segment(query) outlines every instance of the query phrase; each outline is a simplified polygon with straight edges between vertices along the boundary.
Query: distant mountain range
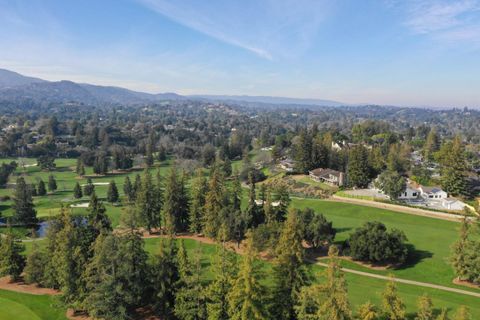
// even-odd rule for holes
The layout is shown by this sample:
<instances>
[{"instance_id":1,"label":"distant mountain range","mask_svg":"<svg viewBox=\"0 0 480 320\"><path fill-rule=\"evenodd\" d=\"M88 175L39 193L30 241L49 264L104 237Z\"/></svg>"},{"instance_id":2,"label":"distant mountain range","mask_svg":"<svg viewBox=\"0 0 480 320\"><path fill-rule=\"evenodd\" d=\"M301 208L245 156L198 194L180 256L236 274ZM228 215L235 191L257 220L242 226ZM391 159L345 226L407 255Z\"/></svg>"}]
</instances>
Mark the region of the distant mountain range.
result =
<instances>
[{"instance_id":1,"label":"distant mountain range","mask_svg":"<svg viewBox=\"0 0 480 320\"><path fill-rule=\"evenodd\" d=\"M264 96L228 95L198 95L184 96L173 93L166 93L152 94L143 92L139 92L119 87L109 86L103 86L81 83L77 83L65 80L59 81L49 81L37 78L25 76L15 72L4 69L0 69L0 101L7 101L18 102L24 100L31 100L35 102L72 102L88 104L123 104L127 105L158 102L168 100L199 100L232 102L257 103L273 105L277 104L288 105L321 106L336 106L347 105L340 102L327 100L313 99L304 99Z\"/></svg>"}]
</instances>

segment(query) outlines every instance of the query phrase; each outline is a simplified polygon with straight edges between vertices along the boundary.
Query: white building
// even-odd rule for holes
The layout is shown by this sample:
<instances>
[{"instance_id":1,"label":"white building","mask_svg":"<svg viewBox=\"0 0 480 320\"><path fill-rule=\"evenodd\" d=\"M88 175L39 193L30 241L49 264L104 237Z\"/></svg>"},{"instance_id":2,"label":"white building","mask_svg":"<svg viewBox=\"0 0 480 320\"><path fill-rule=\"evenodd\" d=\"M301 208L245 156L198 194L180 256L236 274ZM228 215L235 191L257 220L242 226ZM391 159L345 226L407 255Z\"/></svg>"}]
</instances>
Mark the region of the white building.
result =
<instances>
[{"instance_id":1,"label":"white building","mask_svg":"<svg viewBox=\"0 0 480 320\"><path fill-rule=\"evenodd\" d=\"M449 210L462 211L467 205L461 201L453 198L448 198L450 199L445 199L442 201L442 205L445 209Z\"/></svg>"},{"instance_id":2,"label":"white building","mask_svg":"<svg viewBox=\"0 0 480 320\"><path fill-rule=\"evenodd\" d=\"M439 187L432 187L420 186L419 191L420 189L421 194L420 194L423 198L428 199L445 199L448 197L448 193L444 191Z\"/></svg>"},{"instance_id":3,"label":"white building","mask_svg":"<svg viewBox=\"0 0 480 320\"><path fill-rule=\"evenodd\" d=\"M420 195L420 191L416 188L415 188L407 183L406 189L399 195L398 199L401 200L412 200L417 199Z\"/></svg>"}]
</instances>

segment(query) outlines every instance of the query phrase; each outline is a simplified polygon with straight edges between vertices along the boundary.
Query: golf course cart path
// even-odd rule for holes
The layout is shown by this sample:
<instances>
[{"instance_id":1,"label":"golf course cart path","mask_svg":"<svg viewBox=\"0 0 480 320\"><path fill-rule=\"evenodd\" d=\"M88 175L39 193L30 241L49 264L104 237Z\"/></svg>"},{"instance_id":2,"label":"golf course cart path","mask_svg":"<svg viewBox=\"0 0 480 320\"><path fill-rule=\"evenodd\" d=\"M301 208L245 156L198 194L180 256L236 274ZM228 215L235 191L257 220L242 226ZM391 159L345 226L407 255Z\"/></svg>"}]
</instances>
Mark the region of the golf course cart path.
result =
<instances>
[{"instance_id":1,"label":"golf course cart path","mask_svg":"<svg viewBox=\"0 0 480 320\"><path fill-rule=\"evenodd\" d=\"M345 272L362 276L374 278L388 281L392 280L396 282L401 283L418 286L442 290L465 295L468 295L480 298L480 292L475 292L459 289L438 285L433 284L429 283L416 281L398 278L386 276L365 272L355 270L347 268L341 268L341 270ZM328 267L327 263L320 262L313 260L307 260L310 262L314 263L323 267Z\"/></svg>"}]
</instances>

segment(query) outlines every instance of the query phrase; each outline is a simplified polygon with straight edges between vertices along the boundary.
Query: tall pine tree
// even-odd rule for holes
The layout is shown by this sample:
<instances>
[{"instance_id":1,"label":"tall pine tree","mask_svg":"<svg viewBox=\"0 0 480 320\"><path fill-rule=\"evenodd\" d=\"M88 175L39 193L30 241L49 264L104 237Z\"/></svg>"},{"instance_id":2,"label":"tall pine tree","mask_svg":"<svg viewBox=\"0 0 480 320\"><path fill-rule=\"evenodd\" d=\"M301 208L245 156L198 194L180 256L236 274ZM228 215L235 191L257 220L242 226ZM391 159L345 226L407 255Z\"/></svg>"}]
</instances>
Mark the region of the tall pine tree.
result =
<instances>
[{"instance_id":1,"label":"tall pine tree","mask_svg":"<svg viewBox=\"0 0 480 320\"><path fill-rule=\"evenodd\" d=\"M21 177L17 179L13 198L14 202L13 204L14 214L13 218L15 222L25 224L35 224L37 221L36 214L36 210L34 209L34 205L32 197L30 190L26 184L24 179L25 178Z\"/></svg>"}]
</instances>

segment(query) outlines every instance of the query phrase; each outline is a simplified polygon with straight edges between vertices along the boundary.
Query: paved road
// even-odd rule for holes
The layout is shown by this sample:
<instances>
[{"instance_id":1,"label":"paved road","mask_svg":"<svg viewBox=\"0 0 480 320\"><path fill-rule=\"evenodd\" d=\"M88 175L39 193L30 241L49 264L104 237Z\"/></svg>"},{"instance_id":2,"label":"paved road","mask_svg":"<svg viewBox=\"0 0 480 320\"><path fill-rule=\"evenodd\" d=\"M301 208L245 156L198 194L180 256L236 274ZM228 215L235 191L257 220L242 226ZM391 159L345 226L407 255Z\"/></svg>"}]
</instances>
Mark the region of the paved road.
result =
<instances>
[{"instance_id":1,"label":"paved road","mask_svg":"<svg viewBox=\"0 0 480 320\"><path fill-rule=\"evenodd\" d=\"M466 295L468 295L480 298L480 292L475 292L459 289L428 283L410 280L398 278L394 278L387 276L380 275L346 268L341 268L345 273L349 273L367 277L379 279L384 280L392 280L396 282L401 283L418 286L436 289ZM324 267L328 267L328 264L312 260L308 261Z\"/></svg>"}]
</instances>

